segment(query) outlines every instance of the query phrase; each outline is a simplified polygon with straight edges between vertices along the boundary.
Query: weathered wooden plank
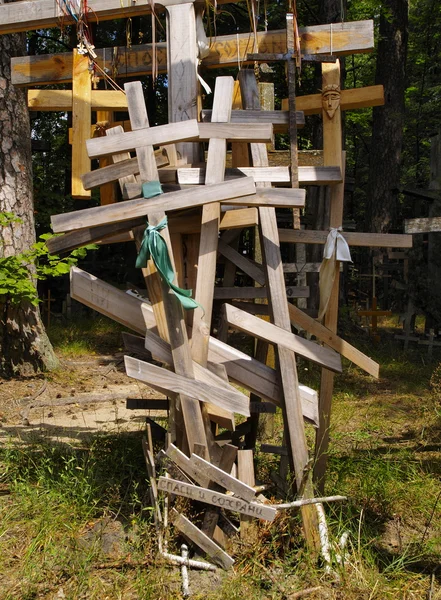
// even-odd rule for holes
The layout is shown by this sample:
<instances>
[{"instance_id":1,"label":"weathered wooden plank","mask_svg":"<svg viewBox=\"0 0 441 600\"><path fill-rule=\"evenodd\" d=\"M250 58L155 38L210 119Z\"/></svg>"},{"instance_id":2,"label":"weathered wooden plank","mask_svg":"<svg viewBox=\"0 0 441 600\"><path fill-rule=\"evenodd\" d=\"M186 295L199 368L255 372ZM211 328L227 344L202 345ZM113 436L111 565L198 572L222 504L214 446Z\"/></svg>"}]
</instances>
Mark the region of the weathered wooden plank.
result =
<instances>
[{"instance_id":1,"label":"weathered wooden plank","mask_svg":"<svg viewBox=\"0 0 441 600\"><path fill-rule=\"evenodd\" d=\"M50 253L55 254L61 252L67 252L85 245L96 243L106 240L122 233L128 232L134 228L145 224L145 219L138 218L132 220L121 222L123 223L111 223L96 227L81 229L51 238L46 241L46 245ZM128 239L134 240L128 236Z\"/></svg>"},{"instance_id":2,"label":"weathered wooden plank","mask_svg":"<svg viewBox=\"0 0 441 600\"><path fill-rule=\"evenodd\" d=\"M109 155L131 150L145 146L154 146L175 143L181 141L195 140L198 141L199 133L199 128L196 120L190 120L179 123L172 123L149 128L145 128L127 132L123 132L118 135L87 139L86 144L87 150L90 158L97 158L101 156Z\"/></svg>"},{"instance_id":3,"label":"weathered wooden plank","mask_svg":"<svg viewBox=\"0 0 441 600\"><path fill-rule=\"evenodd\" d=\"M412 236L403 234L388 234L374 233L344 232L343 230L342 235L350 246L408 248L412 247ZM325 244L329 233L325 231L279 229L279 237L281 242L292 243L319 244Z\"/></svg>"},{"instance_id":4,"label":"weathered wooden plank","mask_svg":"<svg viewBox=\"0 0 441 600\"><path fill-rule=\"evenodd\" d=\"M300 337L286 330L243 311L229 304L225 304L224 307L226 321L233 327L264 340L291 350L321 366L336 372L341 372L342 369L340 356L334 351L322 347L315 343Z\"/></svg>"},{"instance_id":5,"label":"weathered wooden plank","mask_svg":"<svg viewBox=\"0 0 441 600\"><path fill-rule=\"evenodd\" d=\"M238 465L238 476L243 483L251 487L255 485L255 479L253 455L253 449L244 449L238 451L237 461ZM240 535L241 539L249 539L253 537L256 532L255 528L253 525L251 517L241 515L240 522Z\"/></svg>"},{"instance_id":6,"label":"weathered wooden plank","mask_svg":"<svg viewBox=\"0 0 441 600\"><path fill-rule=\"evenodd\" d=\"M158 481L158 489L165 492L186 497L232 511L269 521L273 521L276 515L276 509L265 505L252 502L249 503L238 498L217 492L164 477L160 477Z\"/></svg>"},{"instance_id":7,"label":"weathered wooden plank","mask_svg":"<svg viewBox=\"0 0 441 600\"><path fill-rule=\"evenodd\" d=\"M433 217L429 218L425 218L405 219L405 232L408 234L415 234L424 233L441 232L441 217Z\"/></svg>"},{"instance_id":8,"label":"weathered wooden plank","mask_svg":"<svg viewBox=\"0 0 441 600\"><path fill-rule=\"evenodd\" d=\"M173 366L173 357L169 343L163 340L147 328L145 339L143 345L151 354L155 359L168 365ZM222 378L217 375L212 364L208 363L208 369L193 361L193 370L195 378L210 385L222 387L223 389L237 391L229 386L228 380ZM210 420L229 430L234 431L235 427L234 415L229 411L223 409L211 403L207 403L207 410ZM148 322L149 316L146 312L145 318ZM145 304L142 307L144 313Z\"/></svg>"},{"instance_id":9,"label":"weathered wooden plank","mask_svg":"<svg viewBox=\"0 0 441 600\"><path fill-rule=\"evenodd\" d=\"M235 561L211 539L183 515L179 513L173 508L171 512L171 519L174 525L183 535L189 539L208 555L215 562L225 569L231 568Z\"/></svg>"},{"instance_id":10,"label":"weathered wooden plank","mask_svg":"<svg viewBox=\"0 0 441 600\"><path fill-rule=\"evenodd\" d=\"M292 304L288 304L290 318L293 325L297 325L304 329L310 334L314 335L319 340L325 343L331 348L364 370L375 378L379 378L379 364L374 361L349 343L341 338L335 333L314 319Z\"/></svg>"},{"instance_id":11,"label":"weathered wooden plank","mask_svg":"<svg viewBox=\"0 0 441 600\"><path fill-rule=\"evenodd\" d=\"M251 227L258 224L258 217L257 208L251 207L221 212L220 221L220 230L242 229L246 227ZM169 227L172 232L183 234L192 234L200 232L201 228L201 215L197 214L183 217L180 213L179 217L171 215L169 219Z\"/></svg>"},{"instance_id":12,"label":"weathered wooden plank","mask_svg":"<svg viewBox=\"0 0 441 600\"><path fill-rule=\"evenodd\" d=\"M200 141L207 141L212 138L229 140L235 142L270 142L273 135L273 129L271 123L235 123L235 124L216 122L199 123L199 135Z\"/></svg>"},{"instance_id":13,"label":"weathered wooden plank","mask_svg":"<svg viewBox=\"0 0 441 600\"><path fill-rule=\"evenodd\" d=\"M253 262L244 256L220 239L218 245L219 252L238 267L245 273L261 285L265 285L265 277L262 266Z\"/></svg>"},{"instance_id":14,"label":"weathered wooden plank","mask_svg":"<svg viewBox=\"0 0 441 600\"><path fill-rule=\"evenodd\" d=\"M156 385L175 393L182 394L195 398L203 402L209 402L226 410L247 416L250 415L248 397L233 388L228 390L199 381L185 377L149 363L144 362L134 358L126 356L125 361L126 371L128 376L145 382L146 383Z\"/></svg>"},{"instance_id":15,"label":"weathered wooden plank","mask_svg":"<svg viewBox=\"0 0 441 600\"><path fill-rule=\"evenodd\" d=\"M77 267L73 267L70 274L71 286L71 297L104 315L143 335L146 331L146 323L142 311L149 316L149 328L155 327L155 323L152 306L143 303L141 299L127 294ZM209 361L225 366L229 378L266 400L270 401L279 406L281 402L281 393L275 370L259 362L242 352L210 336L209 349ZM308 388L300 386L303 412L305 417L313 422L317 422L318 415L317 394Z\"/></svg>"},{"instance_id":16,"label":"weathered wooden plank","mask_svg":"<svg viewBox=\"0 0 441 600\"><path fill-rule=\"evenodd\" d=\"M225 180L231 180L241 176L246 176L251 177L257 182L282 182L286 183L290 182L290 171L288 167L241 167L234 169L226 169ZM302 185L332 185L341 182L341 170L337 167L325 167L303 166L299 168L299 183ZM180 168L177 172L179 184L194 185L203 183L205 179L205 169L200 167L192 168Z\"/></svg>"},{"instance_id":17,"label":"weathered wooden plank","mask_svg":"<svg viewBox=\"0 0 441 600\"><path fill-rule=\"evenodd\" d=\"M321 263L284 263L283 266L283 273L302 273L315 272L319 272Z\"/></svg>"},{"instance_id":18,"label":"weathered wooden plank","mask_svg":"<svg viewBox=\"0 0 441 600\"><path fill-rule=\"evenodd\" d=\"M261 444L260 451L264 453L268 453L275 454L283 456L288 456L288 452L286 447L284 446L279 446L267 444Z\"/></svg>"},{"instance_id":19,"label":"weathered wooden plank","mask_svg":"<svg viewBox=\"0 0 441 600\"><path fill-rule=\"evenodd\" d=\"M49 112L53 112L57 111L64 112L71 112L73 108L73 95L72 90L54 90L40 89L34 90L30 89L28 92L28 108L30 111ZM127 110L127 101L126 96L122 91L106 90L91 90L90 101L90 107L92 111L102 111ZM86 139L89 137L89 131Z\"/></svg>"},{"instance_id":20,"label":"weathered wooden plank","mask_svg":"<svg viewBox=\"0 0 441 600\"><path fill-rule=\"evenodd\" d=\"M201 188L181 190L149 199L142 198L101 207L97 207L51 216L52 230L57 233L123 221L143 216L149 212L162 211L168 211L199 206L205 203L224 200L245 195L252 195L255 190L254 183L251 178L246 178L231 182L225 182Z\"/></svg>"},{"instance_id":21,"label":"weathered wooden plank","mask_svg":"<svg viewBox=\"0 0 441 600\"><path fill-rule=\"evenodd\" d=\"M260 288L256 287L218 287L214 289L214 298L218 300L239 299L247 299L266 298L268 297L267 288L265 287ZM285 286L286 296L290 298L309 297L309 286Z\"/></svg>"},{"instance_id":22,"label":"weathered wooden plank","mask_svg":"<svg viewBox=\"0 0 441 600\"><path fill-rule=\"evenodd\" d=\"M254 488L239 480L195 454L191 455L191 461L196 469L205 474L208 478L227 490L233 492L237 498L238 497L250 502L255 498L256 493Z\"/></svg>"},{"instance_id":23,"label":"weathered wooden plank","mask_svg":"<svg viewBox=\"0 0 441 600\"><path fill-rule=\"evenodd\" d=\"M219 234L220 212L220 204L216 203L204 205L202 210L201 229L195 295L195 299L200 305L194 312L193 321L192 344L192 354L195 361L205 366L207 359L212 313L216 273L217 251ZM210 139L208 148L205 184L216 184L222 182L224 178L226 159L226 140L216 137ZM213 122L217 124L230 121L234 83L233 77L218 77L216 83L213 105Z\"/></svg>"},{"instance_id":24,"label":"weathered wooden plank","mask_svg":"<svg viewBox=\"0 0 441 600\"><path fill-rule=\"evenodd\" d=\"M332 36L329 25L300 28L302 54L320 53L325 54L332 52L336 55L373 51L373 21L356 22L332 25ZM72 79L72 53L59 53L53 55L22 57L12 58L12 81L14 85L29 86L53 83L69 83ZM204 68L215 68L226 65L237 66L238 60L243 64L250 49L250 33L234 34L213 38L208 56L201 61ZM120 58L120 67L118 77L130 77L152 73L153 49L151 44L133 45L130 49L122 47L116 49L116 56ZM257 52L262 53L286 53L286 30L274 30L257 33ZM30 15L26 7L20 11L10 5L7 9L1 6L0 14L9 13L4 18L14 19L17 24L13 27L0 17L0 33L10 33L19 30L27 31L32 28L25 19ZM165 42L155 44L157 55L158 70L163 73L167 71L167 46ZM109 66L114 48L96 49L98 65L103 69ZM121 10L126 18L130 11L146 11L140 3ZM58 27L58 17L54 16L47 26L40 20L37 28ZM50 0L46 0L45 5L53 12L54 6ZM37 9L35 0L32 4L33 10ZM111 19L118 18L109 14L106 18ZM162 5L155 5L157 10ZM30 5L32 2L20 3ZM93 19L94 12L89 16Z\"/></svg>"},{"instance_id":25,"label":"weathered wooden plank","mask_svg":"<svg viewBox=\"0 0 441 600\"><path fill-rule=\"evenodd\" d=\"M68 14L62 13L58 5L48 0L19 0L16 4L15 10L4 10L0 10L0 34L9 33L54 27L59 27L61 15L65 25L75 23L74 19ZM151 4L146 0L131 3L130 6L122 6L118 0L91 0L88 4L88 21L93 22L140 16L151 12ZM155 5L155 10L160 10L160 6L165 7L188 3L188 0L162 0L161 5ZM223 4L226 0L218 0L218 4Z\"/></svg>"},{"instance_id":26,"label":"weathered wooden plank","mask_svg":"<svg viewBox=\"0 0 441 600\"><path fill-rule=\"evenodd\" d=\"M288 127L288 113L286 110L282 111L278 110L259 111L250 109L251 110L233 110L230 119L232 123L252 123L256 122L265 123L269 123L273 125L274 133L282 133L287 131ZM212 118L212 110L201 110L202 122L211 122ZM296 114L297 127L300 128L304 126L305 121L303 112L299 110Z\"/></svg>"},{"instance_id":27,"label":"weathered wooden plank","mask_svg":"<svg viewBox=\"0 0 441 600\"><path fill-rule=\"evenodd\" d=\"M209 477L198 468L195 465L182 451L173 444L169 444L165 452L166 456L170 459L187 475L194 481L203 487L207 487L209 485L210 481Z\"/></svg>"}]
</instances>

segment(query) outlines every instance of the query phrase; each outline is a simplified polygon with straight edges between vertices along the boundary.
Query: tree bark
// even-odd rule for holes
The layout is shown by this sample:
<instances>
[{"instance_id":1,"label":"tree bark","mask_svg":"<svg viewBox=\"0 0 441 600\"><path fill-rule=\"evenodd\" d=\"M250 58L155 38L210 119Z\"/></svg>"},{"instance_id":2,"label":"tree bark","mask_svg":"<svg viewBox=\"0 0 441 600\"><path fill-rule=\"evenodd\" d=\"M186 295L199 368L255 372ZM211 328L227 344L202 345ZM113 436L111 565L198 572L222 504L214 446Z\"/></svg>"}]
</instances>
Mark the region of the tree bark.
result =
<instances>
[{"instance_id":1,"label":"tree bark","mask_svg":"<svg viewBox=\"0 0 441 600\"><path fill-rule=\"evenodd\" d=\"M370 232L386 232L395 226L398 210L398 202L405 99L408 14L408 0L388 0L383 3L383 8L380 18L375 83L384 85L385 95L385 106L373 108L373 124L368 192Z\"/></svg>"},{"instance_id":2,"label":"tree bark","mask_svg":"<svg viewBox=\"0 0 441 600\"><path fill-rule=\"evenodd\" d=\"M9 212L20 218L22 222L0 228L0 255L6 257L25 252L35 241L35 227L34 220L30 125L25 92L13 86L10 79L10 57L24 55L26 51L24 34L0 36L0 212ZM42 370L54 369L58 363L42 323L39 309L24 301L16 306L7 301L0 306L0 374L5 376L22 375L30 375Z\"/></svg>"}]
</instances>

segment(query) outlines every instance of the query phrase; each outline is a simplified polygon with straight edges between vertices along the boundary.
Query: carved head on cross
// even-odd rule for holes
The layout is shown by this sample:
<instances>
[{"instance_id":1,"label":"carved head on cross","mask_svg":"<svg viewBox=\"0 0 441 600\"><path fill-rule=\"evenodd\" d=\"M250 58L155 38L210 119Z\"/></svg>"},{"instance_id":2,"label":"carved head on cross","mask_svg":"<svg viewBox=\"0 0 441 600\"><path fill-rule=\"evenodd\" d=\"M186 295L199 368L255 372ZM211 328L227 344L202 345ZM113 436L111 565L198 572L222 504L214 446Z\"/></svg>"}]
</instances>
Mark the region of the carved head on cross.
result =
<instances>
[{"instance_id":1,"label":"carved head on cross","mask_svg":"<svg viewBox=\"0 0 441 600\"><path fill-rule=\"evenodd\" d=\"M326 112L329 118L332 119L337 109L340 105L341 90L339 86L335 84L331 84L326 86L322 89L322 104L323 108Z\"/></svg>"}]
</instances>

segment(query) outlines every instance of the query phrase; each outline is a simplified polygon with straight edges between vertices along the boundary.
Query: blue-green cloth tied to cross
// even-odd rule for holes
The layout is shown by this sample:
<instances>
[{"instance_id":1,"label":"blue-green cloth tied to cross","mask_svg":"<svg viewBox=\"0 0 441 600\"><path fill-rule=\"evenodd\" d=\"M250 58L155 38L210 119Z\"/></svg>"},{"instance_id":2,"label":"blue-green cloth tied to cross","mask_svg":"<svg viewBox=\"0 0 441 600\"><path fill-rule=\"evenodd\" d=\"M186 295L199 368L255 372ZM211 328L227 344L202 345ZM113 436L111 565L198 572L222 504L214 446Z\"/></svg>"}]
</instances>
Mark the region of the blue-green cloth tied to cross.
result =
<instances>
[{"instance_id":1,"label":"blue-green cloth tied to cross","mask_svg":"<svg viewBox=\"0 0 441 600\"><path fill-rule=\"evenodd\" d=\"M144 232L143 238L136 262L136 268L146 268L147 262L151 257L162 278L171 289L179 300L185 310L189 310L199 307L204 310L202 306L191 297L193 291L180 288L173 283L175 275L171 262L166 242L159 232L167 226L167 216L158 225L154 226L148 224Z\"/></svg>"}]
</instances>

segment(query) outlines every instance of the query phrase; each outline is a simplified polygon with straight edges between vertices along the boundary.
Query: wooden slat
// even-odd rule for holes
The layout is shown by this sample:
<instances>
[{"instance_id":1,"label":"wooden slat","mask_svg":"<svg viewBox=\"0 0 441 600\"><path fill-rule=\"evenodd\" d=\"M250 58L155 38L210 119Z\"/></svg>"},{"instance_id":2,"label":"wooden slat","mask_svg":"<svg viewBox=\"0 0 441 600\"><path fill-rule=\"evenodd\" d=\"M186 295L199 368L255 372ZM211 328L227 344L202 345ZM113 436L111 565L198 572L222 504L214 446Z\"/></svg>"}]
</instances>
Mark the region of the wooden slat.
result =
<instances>
[{"instance_id":1,"label":"wooden slat","mask_svg":"<svg viewBox=\"0 0 441 600\"><path fill-rule=\"evenodd\" d=\"M249 399L243 394L232 388L228 390L185 377L149 363L130 357L126 356L125 361L126 371L128 376L144 382L150 384L154 385L178 394L183 394L204 402L208 402L229 411L248 416L250 415L249 408Z\"/></svg>"},{"instance_id":2,"label":"wooden slat","mask_svg":"<svg viewBox=\"0 0 441 600\"><path fill-rule=\"evenodd\" d=\"M226 287L217 287L214 291L214 298L218 300L239 299L247 299L268 298L267 288L249 287L234 287L230 288ZM309 297L309 287L305 286L286 286L285 290L287 298L302 298Z\"/></svg>"},{"instance_id":3,"label":"wooden slat","mask_svg":"<svg viewBox=\"0 0 441 600\"><path fill-rule=\"evenodd\" d=\"M217 250L219 234L220 210L220 203L216 203L204 205L202 210L201 229L195 295L195 299L201 305L194 310L193 320L192 347L192 354L195 361L205 366L207 360L216 274ZM216 83L213 105L213 120L215 124L228 122L231 116L234 81L232 77L218 77ZM205 184L216 184L222 182L224 178L226 159L226 140L214 136L209 142Z\"/></svg>"},{"instance_id":4,"label":"wooden slat","mask_svg":"<svg viewBox=\"0 0 441 600\"><path fill-rule=\"evenodd\" d=\"M77 267L72 267L70 275L71 287L71 297L104 315L143 335L146 331L146 323L143 315L149 316L149 328L155 327L155 322L152 307L136 297L127 294ZM209 347L209 361L225 366L229 378L263 398L279 406L281 401L281 394L275 371L242 352L210 336ZM310 392L309 388L305 388L305 392L301 395L304 416L313 422L317 421L317 395Z\"/></svg>"},{"instance_id":5,"label":"wooden slat","mask_svg":"<svg viewBox=\"0 0 441 600\"><path fill-rule=\"evenodd\" d=\"M288 112L286 111L274 110L257 111L251 110L233 110L231 116L231 123L251 123L256 122L265 123L269 123L273 125L274 133L282 133L287 131L288 127ZM201 110L202 122L211 122L212 116L212 110ZM303 112L299 110L296 114L297 127L304 127L305 121Z\"/></svg>"},{"instance_id":6,"label":"wooden slat","mask_svg":"<svg viewBox=\"0 0 441 600\"><path fill-rule=\"evenodd\" d=\"M87 150L90 158L96 158L111 154L116 154L125 151L129 151L139 147L161 145L169 144L181 141L192 140L198 140L199 132L198 124L196 120L190 120L177 124L173 123L149 128L145 128L122 133L111 137L103 137L88 139L86 142Z\"/></svg>"},{"instance_id":7,"label":"wooden slat","mask_svg":"<svg viewBox=\"0 0 441 600\"><path fill-rule=\"evenodd\" d=\"M412 247L412 235L396 234L366 233L352 232L344 232L343 230L342 235L350 246L382 247L393 248L408 248ZM328 236L328 232L324 231L301 230L279 229L279 237L281 242L292 243L319 244L325 244Z\"/></svg>"},{"instance_id":8,"label":"wooden slat","mask_svg":"<svg viewBox=\"0 0 441 600\"><path fill-rule=\"evenodd\" d=\"M292 304L288 304L290 318L293 325L297 325L304 329L310 334L314 335L319 340L325 343L331 348L364 370L375 378L379 378L379 364L374 361L349 343L341 338L335 333L314 319Z\"/></svg>"},{"instance_id":9,"label":"wooden slat","mask_svg":"<svg viewBox=\"0 0 441 600\"><path fill-rule=\"evenodd\" d=\"M333 24L331 37L329 25L300 28L302 53L307 54L321 53L326 54L332 52L336 55L373 51L373 20L339 24ZM72 53L59 53L53 55L22 57L12 58L12 81L14 85L29 86L53 83L69 83L72 79ZM202 66L207 69L227 65L237 66L238 60L242 64L250 50L250 33L235 34L213 37L208 56L202 60ZM123 58L118 77L130 77L152 73L153 49L151 44L134 45L129 49L125 47L117 48L116 55ZM28 6L32 6L35 18L35 1L19 2L27 7L20 10L10 5L0 6L0 33L11 33L19 30L28 31L36 20L29 17ZM261 53L282 53L286 51L286 30L275 30L257 33L257 51ZM159 72L165 73L167 69L167 44L159 42L155 46ZM47 25L40 20L37 28L58 27L59 22L58 17L54 15L54 4L49 0L45 1L41 14L49 10L53 17ZM98 65L102 68L109 67L114 48L96 49ZM131 11L145 12L146 8L140 2L130 8L117 5L126 18ZM100 20L117 18L113 10L106 17L100 16ZM15 27L8 24L8 20L18 23ZM90 13L91 21L97 12ZM156 5L155 11L159 9L161 5Z\"/></svg>"},{"instance_id":10,"label":"wooden slat","mask_svg":"<svg viewBox=\"0 0 441 600\"><path fill-rule=\"evenodd\" d=\"M384 105L384 89L382 85L376 85L366 87L341 90L340 106L341 110L355 110L370 107ZM322 94L311 94L313 95L297 96L297 110L302 112L306 115L321 114L322 110ZM282 100L282 109L287 108L287 100Z\"/></svg>"},{"instance_id":11,"label":"wooden slat","mask_svg":"<svg viewBox=\"0 0 441 600\"><path fill-rule=\"evenodd\" d=\"M203 487L207 487L209 485L210 481L209 477L196 467L194 463L178 448L173 444L169 444L165 452L166 456L172 460L179 468L195 482Z\"/></svg>"},{"instance_id":12,"label":"wooden slat","mask_svg":"<svg viewBox=\"0 0 441 600\"><path fill-rule=\"evenodd\" d=\"M167 210L168 211L199 206L209 202L225 200L254 193L255 189L254 184L251 178L246 178L231 182L227 182L195 189L188 189L149 199L138 199L102 207L97 207L51 216L52 230L57 233L123 221L143 216L150 212Z\"/></svg>"},{"instance_id":13,"label":"wooden slat","mask_svg":"<svg viewBox=\"0 0 441 600\"><path fill-rule=\"evenodd\" d=\"M405 232L409 234L440 232L441 230L441 217L430 217L432 218L427 218L405 219Z\"/></svg>"},{"instance_id":14,"label":"wooden slat","mask_svg":"<svg viewBox=\"0 0 441 600\"><path fill-rule=\"evenodd\" d=\"M215 482L225 489L234 493L238 497L250 502L254 500L256 493L254 488L239 480L195 454L191 455L191 461L196 469L205 474L210 480Z\"/></svg>"},{"instance_id":15,"label":"wooden slat","mask_svg":"<svg viewBox=\"0 0 441 600\"><path fill-rule=\"evenodd\" d=\"M238 123L234 124L215 122L209 123L199 123L199 137L201 141L206 141L212 138L223 139L229 140L235 142L268 142L272 141L273 131L271 123L248 123L244 124Z\"/></svg>"},{"instance_id":16,"label":"wooden slat","mask_svg":"<svg viewBox=\"0 0 441 600\"><path fill-rule=\"evenodd\" d=\"M253 262L224 242L220 239L218 243L219 252L238 267L255 281L261 285L265 285L265 277L262 266Z\"/></svg>"},{"instance_id":17,"label":"wooden slat","mask_svg":"<svg viewBox=\"0 0 441 600\"><path fill-rule=\"evenodd\" d=\"M162 339L150 330L147 330L145 339L143 345L151 354L155 359L168 365L173 366L173 359L171 349L169 343ZM193 361L193 368L195 379L206 383L210 385L221 387L226 390L237 391L233 388L231 388L227 380L220 377L214 372L212 364L208 363L208 369ZM210 419L228 430L234 431L235 427L234 416L231 412L207 402L207 409ZM148 320L149 315L144 318Z\"/></svg>"},{"instance_id":18,"label":"wooden slat","mask_svg":"<svg viewBox=\"0 0 441 600\"><path fill-rule=\"evenodd\" d=\"M289 349L321 366L336 372L342 372L340 356L335 352L322 347L315 343L295 335L289 331L247 313L226 303L224 306L225 313L225 317L230 326L282 347Z\"/></svg>"},{"instance_id":19,"label":"wooden slat","mask_svg":"<svg viewBox=\"0 0 441 600\"><path fill-rule=\"evenodd\" d=\"M57 111L64 112L68 112L72 111L73 106L71 90L50 90L42 89L34 90L30 89L28 92L28 108L30 111L49 112L53 112ZM122 91L104 90L91 90L90 101L90 107L92 111L122 111L127 110L127 101L126 96ZM87 138L91 136L88 133Z\"/></svg>"},{"instance_id":20,"label":"wooden slat","mask_svg":"<svg viewBox=\"0 0 441 600\"><path fill-rule=\"evenodd\" d=\"M183 515L179 513L173 508L170 515L174 526L186 537L189 539L208 555L215 562L225 569L231 568L235 561L211 539Z\"/></svg>"},{"instance_id":21,"label":"wooden slat","mask_svg":"<svg viewBox=\"0 0 441 600\"><path fill-rule=\"evenodd\" d=\"M271 507L253 502L247 502L238 498L196 486L177 481L170 478L160 477L158 481L158 489L162 491L186 497L232 511L269 521L273 521L276 515L276 510Z\"/></svg>"},{"instance_id":22,"label":"wooden slat","mask_svg":"<svg viewBox=\"0 0 441 600\"><path fill-rule=\"evenodd\" d=\"M225 178L229 180L237 178L238 174L253 177L256 182L290 182L290 173L288 167L243 167L235 169L226 169L226 174ZM337 167L325 167L303 166L299 168L299 183L302 185L332 185L341 182L341 170ZM178 183L188 185L194 185L203 183L205 178L205 168L195 167L193 168L184 168L178 169Z\"/></svg>"},{"instance_id":23,"label":"wooden slat","mask_svg":"<svg viewBox=\"0 0 441 600\"><path fill-rule=\"evenodd\" d=\"M221 212L219 230L243 229L245 227L251 227L257 225L258 221L258 217L257 208L241 208L234 210L230 210ZM192 234L200 232L201 228L201 218L200 213L189 217L180 215L176 216L171 215L169 219L169 227L172 232L184 234Z\"/></svg>"}]
</instances>

